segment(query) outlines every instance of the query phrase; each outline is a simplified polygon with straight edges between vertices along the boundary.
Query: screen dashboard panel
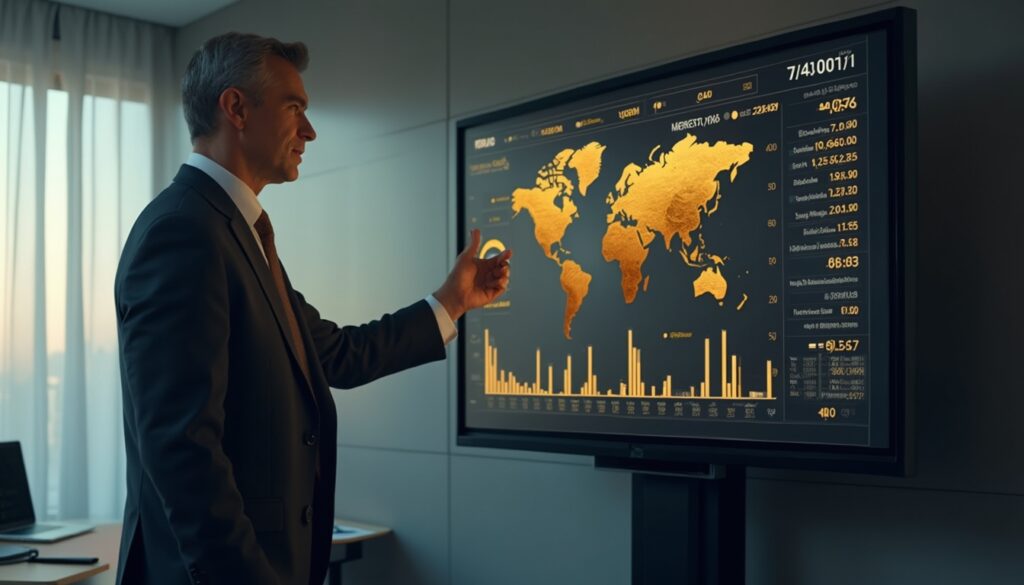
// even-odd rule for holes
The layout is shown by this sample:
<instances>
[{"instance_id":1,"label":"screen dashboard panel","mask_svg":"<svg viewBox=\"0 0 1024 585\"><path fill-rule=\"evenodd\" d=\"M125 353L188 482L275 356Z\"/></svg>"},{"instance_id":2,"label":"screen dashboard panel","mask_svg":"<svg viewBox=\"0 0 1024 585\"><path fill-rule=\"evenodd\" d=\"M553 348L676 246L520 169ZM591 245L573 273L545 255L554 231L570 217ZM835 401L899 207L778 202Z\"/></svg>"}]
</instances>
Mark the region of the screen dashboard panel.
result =
<instances>
[{"instance_id":1,"label":"screen dashboard panel","mask_svg":"<svg viewBox=\"0 0 1024 585\"><path fill-rule=\"evenodd\" d=\"M715 441L891 449L894 411L894 330L903 327L892 293L900 286L899 184L893 180L900 141L893 142L894 43L889 28L868 28L754 52L697 66L678 65L638 79L624 79L461 123L458 131L460 231L482 230L481 258L513 248L511 287L497 302L467 315L461 324L460 429L508 431L537 435Z\"/></svg>"}]
</instances>

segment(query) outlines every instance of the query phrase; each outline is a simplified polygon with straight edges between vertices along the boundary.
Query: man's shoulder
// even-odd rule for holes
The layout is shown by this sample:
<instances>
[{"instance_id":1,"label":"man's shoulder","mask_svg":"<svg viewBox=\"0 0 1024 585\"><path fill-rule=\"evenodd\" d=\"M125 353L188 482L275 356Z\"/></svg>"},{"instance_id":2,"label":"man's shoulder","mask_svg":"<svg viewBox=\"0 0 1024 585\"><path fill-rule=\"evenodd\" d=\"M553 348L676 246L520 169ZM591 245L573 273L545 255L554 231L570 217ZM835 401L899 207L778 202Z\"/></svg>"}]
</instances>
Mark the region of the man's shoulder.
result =
<instances>
[{"instance_id":1,"label":"man's shoulder","mask_svg":"<svg viewBox=\"0 0 1024 585\"><path fill-rule=\"evenodd\" d=\"M216 242L228 235L230 219L220 211L201 193L191 186L176 181L172 183L147 204L137 217L125 242L122 257L129 256L155 234L174 232L191 237Z\"/></svg>"},{"instance_id":2,"label":"man's shoulder","mask_svg":"<svg viewBox=\"0 0 1024 585\"><path fill-rule=\"evenodd\" d=\"M188 224L194 227L224 228L229 219L221 212L201 193L189 185L178 182L172 182L151 201L147 204L136 220L135 230L147 228L155 223L166 221Z\"/></svg>"}]
</instances>

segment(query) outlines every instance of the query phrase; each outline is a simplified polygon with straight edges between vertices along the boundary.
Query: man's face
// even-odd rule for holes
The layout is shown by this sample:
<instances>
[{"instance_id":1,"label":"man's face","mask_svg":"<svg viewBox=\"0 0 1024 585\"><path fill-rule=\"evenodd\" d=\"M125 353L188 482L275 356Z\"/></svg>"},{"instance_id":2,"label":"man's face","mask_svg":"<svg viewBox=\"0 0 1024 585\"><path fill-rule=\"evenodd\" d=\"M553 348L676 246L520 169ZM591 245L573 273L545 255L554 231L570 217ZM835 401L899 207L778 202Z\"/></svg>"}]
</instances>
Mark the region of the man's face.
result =
<instances>
[{"instance_id":1,"label":"man's face","mask_svg":"<svg viewBox=\"0 0 1024 585\"><path fill-rule=\"evenodd\" d=\"M281 57L268 56L264 64L269 77L267 85L263 90L262 103L252 108L242 136L242 147L254 175L266 183L280 183L297 179L299 166L306 143L315 139L316 134L305 114L308 100L301 77L293 65Z\"/></svg>"}]
</instances>

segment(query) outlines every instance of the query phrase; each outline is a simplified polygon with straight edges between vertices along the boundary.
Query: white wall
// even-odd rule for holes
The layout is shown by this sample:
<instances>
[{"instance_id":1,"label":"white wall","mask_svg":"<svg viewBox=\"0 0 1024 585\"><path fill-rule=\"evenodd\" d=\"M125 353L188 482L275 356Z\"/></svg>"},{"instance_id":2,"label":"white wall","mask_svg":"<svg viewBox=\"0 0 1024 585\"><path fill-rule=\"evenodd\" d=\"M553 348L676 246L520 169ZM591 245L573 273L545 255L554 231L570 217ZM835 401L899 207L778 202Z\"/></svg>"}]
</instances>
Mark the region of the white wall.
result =
<instances>
[{"instance_id":1,"label":"white wall","mask_svg":"<svg viewBox=\"0 0 1024 585\"><path fill-rule=\"evenodd\" d=\"M1024 3L1008 0L905 2L919 10L920 176L919 235L918 474L906 479L751 469L748 484L748 583L1010 583L1024 573L1024 433L1019 431L1024 395L1016 371L1023 320L1017 237L1024 204L1019 196L1020 107L1024 100ZM306 41L313 57L305 78L319 139L309 146L299 182L268 188L260 198L276 221L281 255L297 285L326 316L342 322L363 321L424 296L442 281L455 247L451 145L452 120L589 81L834 18L893 5L856 0L763 2L732 0L713 2L550 0L293 1L246 0L180 30L175 48L179 72L201 40L232 29ZM628 475L594 470L586 458L460 448L454 445L454 365L441 363L394 376L358 390L336 393L340 418L338 514L396 528L394 538L366 546L366 557L345 569L347 584L627 584L630 572L630 491ZM552 491L574 494L574 498L545 498Z\"/></svg>"}]
</instances>

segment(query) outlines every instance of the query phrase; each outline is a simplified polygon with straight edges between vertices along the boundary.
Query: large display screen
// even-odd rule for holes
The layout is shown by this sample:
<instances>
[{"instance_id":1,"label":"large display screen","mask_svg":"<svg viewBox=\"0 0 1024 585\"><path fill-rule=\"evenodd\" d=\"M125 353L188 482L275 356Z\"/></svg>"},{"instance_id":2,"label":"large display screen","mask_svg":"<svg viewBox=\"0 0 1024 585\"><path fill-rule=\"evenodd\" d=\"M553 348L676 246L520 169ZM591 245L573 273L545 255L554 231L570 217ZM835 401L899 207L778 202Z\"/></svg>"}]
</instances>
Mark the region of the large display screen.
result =
<instances>
[{"instance_id":1,"label":"large display screen","mask_svg":"<svg viewBox=\"0 0 1024 585\"><path fill-rule=\"evenodd\" d=\"M482 229L482 258L513 248L511 287L499 301L467 315L461 325L460 432L497 431L541 436L784 446L829 446L890 451L894 440L894 413L902 409L898 371L903 314L895 293L902 289L902 192L903 136L898 136L904 96L893 68L904 55L892 26L864 26L864 20L815 31L800 43L792 36L721 54L702 62L691 60L460 123L458 134L460 230Z\"/></svg>"}]
</instances>

